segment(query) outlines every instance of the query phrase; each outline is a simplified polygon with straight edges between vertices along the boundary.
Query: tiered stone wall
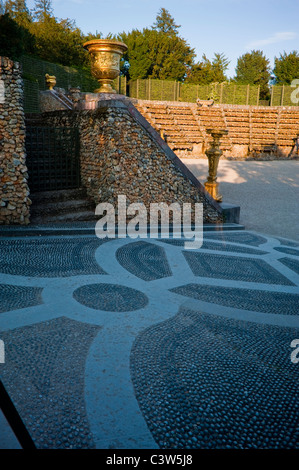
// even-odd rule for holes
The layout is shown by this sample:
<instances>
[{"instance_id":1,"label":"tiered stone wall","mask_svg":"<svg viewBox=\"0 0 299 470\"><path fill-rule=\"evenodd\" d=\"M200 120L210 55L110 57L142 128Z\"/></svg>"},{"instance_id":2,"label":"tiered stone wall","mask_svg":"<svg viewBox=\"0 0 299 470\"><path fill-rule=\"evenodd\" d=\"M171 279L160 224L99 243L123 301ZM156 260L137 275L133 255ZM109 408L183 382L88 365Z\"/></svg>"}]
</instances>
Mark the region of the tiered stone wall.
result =
<instances>
[{"instance_id":1,"label":"tiered stone wall","mask_svg":"<svg viewBox=\"0 0 299 470\"><path fill-rule=\"evenodd\" d=\"M205 150L209 147L211 138L207 132L207 128L220 128L228 130L228 135L222 139L221 147L223 151L223 156L229 158L243 159L250 158L264 159L273 158L288 158L296 156L292 151L294 147L294 140L299 134L299 107L275 107L224 105L201 106L191 103L165 102L134 100L134 104L143 115L164 138L173 151L180 157L205 157Z\"/></svg>"},{"instance_id":2,"label":"tiered stone wall","mask_svg":"<svg viewBox=\"0 0 299 470\"><path fill-rule=\"evenodd\" d=\"M175 202L204 203L204 223L221 223L223 219L221 207L213 200L194 176L165 143L158 134L134 107L129 100L107 100L98 102L98 109L85 111L61 111L44 113L41 120L42 124L55 127L64 126L78 127L80 136L81 179L88 193L96 203L103 202L112 203L116 208L118 195L126 195L127 203L142 202L149 211L149 204L155 202L164 202L168 204Z\"/></svg>"},{"instance_id":3,"label":"tiered stone wall","mask_svg":"<svg viewBox=\"0 0 299 470\"><path fill-rule=\"evenodd\" d=\"M28 176L26 164L25 141L25 126L23 106L23 90L19 64L14 62L9 59L4 57L0 57L0 224L29 224L29 209L31 202L29 198L29 190L27 182Z\"/></svg>"}]
</instances>

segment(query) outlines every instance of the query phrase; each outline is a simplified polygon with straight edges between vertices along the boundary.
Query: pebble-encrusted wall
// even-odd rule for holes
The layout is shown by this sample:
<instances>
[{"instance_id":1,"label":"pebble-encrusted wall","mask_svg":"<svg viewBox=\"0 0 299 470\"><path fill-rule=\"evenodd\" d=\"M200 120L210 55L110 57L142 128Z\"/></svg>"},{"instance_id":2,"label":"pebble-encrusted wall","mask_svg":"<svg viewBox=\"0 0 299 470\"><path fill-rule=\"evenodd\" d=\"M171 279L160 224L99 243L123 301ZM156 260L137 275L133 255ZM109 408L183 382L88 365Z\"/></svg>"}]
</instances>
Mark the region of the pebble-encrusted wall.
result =
<instances>
[{"instance_id":1,"label":"pebble-encrusted wall","mask_svg":"<svg viewBox=\"0 0 299 470\"><path fill-rule=\"evenodd\" d=\"M27 182L28 178L26 163L25 140L25 124L23 106L23 86L19 64L5 57L0 57L0 224L29 224L29 209L31 202L29 198L29 190Z\"/></svg>"},{"instance_id":2,"label":"pebble-encrusted wall","mask_svg":"<svg viewBox=\"0 0 299 470\"><path fill-rule=\"evenodd\" d=\"M62 111L50 112L42 114L42 121L45 125L58 126L74 126L79 128L80 138L81 179L89 194L96 203L103 202L112 203L117 208L117 195L126 195L127 203L142 202L149 211L149 204L155 202L164 202L168 204L175 202L184 203L203 203L204 223L221 223L223 219L220 206L212 200L203 187L173 152L169 148L156 132L129 101L113 100L99 101L98 109L85 111Z\"/></svg>"}]
</instances>

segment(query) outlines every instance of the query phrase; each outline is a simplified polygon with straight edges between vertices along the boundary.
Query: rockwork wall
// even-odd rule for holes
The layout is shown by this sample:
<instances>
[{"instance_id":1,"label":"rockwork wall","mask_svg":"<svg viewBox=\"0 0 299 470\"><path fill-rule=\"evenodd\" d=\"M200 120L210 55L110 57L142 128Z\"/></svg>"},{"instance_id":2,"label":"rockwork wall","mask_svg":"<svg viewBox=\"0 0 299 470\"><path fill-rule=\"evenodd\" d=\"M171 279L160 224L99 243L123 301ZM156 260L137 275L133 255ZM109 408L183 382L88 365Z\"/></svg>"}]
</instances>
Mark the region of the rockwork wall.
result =
<instances>
[{"instance_id":1,"label":"rockwork wall","mask_svg":"<svg viewBox=\"0 0 299 470\"><path fill-rule=\"evenodd\" d=\"M194 176L171 150L160 136L135 108L129 100L100 100L95 110L66 111L46 112L41 117L41 121L44 125L56 127L63 126L78 127L80 136L81 182L96 204L100 202L108 202L117 205L117 195L126 195L128 204L136 202L143 203L149 211L149 203L164 202L168 204L175 202L184 203L202 202L204 207L204 223L221 223L223 220L221 207L213 200Z\"/></svg>"},{"instance_id":2,"label":"rockwork wall","mask_svg":"<svg viewBox=\"0 0 299 470\"><path fill-rule=\"evenodd\" d=\"M29 209L31 202L29 198L28 177L26 163L25 140L25 124L23 106L23 93L22 82L19 64L14 62L9 59L4 57L0 57L0 224L29 224Z\"/></svg>"}]
</instances>

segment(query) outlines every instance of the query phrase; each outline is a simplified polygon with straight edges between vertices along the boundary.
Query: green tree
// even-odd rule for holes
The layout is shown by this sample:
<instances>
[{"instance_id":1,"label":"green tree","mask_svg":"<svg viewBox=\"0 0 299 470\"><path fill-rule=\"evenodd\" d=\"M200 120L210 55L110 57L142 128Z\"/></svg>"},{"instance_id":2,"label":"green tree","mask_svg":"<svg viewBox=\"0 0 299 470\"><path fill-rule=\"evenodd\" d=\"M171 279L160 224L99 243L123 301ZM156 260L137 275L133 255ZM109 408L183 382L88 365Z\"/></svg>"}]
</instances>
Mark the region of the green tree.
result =
<instances>
[{"instance_id":1,"label":"green tree","mask_svg":"<svg viewBox=\"0 0 299 470\"><path fill-rule=\"evenodd\" d=\"M187 76L185 80L186 83L203 84L208 84L212 82L213 82L213 74L212 65L211 61L207 58L205 54L203 54L202 59L201 61L196 63L192 65L188 72Z\"/></svg>"},{"instance_id":2,"label":"green tree","mask_svg":"<svg viewBox=\"0 0 299 470\"><path fill-rule=\"evenodd\" d=\"M225 57L224 53L215 53L214 56L215 56L212 62L213 78L213 82L222 82L227 81L227 76L226 78L225 72L227 71L230 61Z\"/></svg>"},{"instance_id":3,"label":"green tree","mask_svg":"<svg viewBox=\"0 0 299 470\"><path fill-rule=\"evenodd\" d=\"M21 55L25 54L29 54L34 52L35 41L34 38L27 29L19 24L7 13L0 16L0 55L8 57L11 59L18 59Z\"/></svg>"},{"instance_id":4,"label":"green tree","mask_svg":"<svg viewBox=\"0 0 299 470\"><path fill-rule=\"evenodd\" d=\"M185 77L193 63L195 55L194 49L189 46L185 40L178 35L177 30L178 27L169 13L165 9L161 9L156 19L155 25L151 28L145 28L141 31L134 29L128 33L123 32L119 35L119 39L128 45L128 50L124 57L124 64L122 68L122 72L128 79L147 78L169 79L182 81Z\"/></svg>"},{"instance_id":5,"label":"green tree","mask_svg":"<svg viewBox=\"0 0 299 470\"><path fill-rule=\"evenodd\" d=\"M9 14L10 17L17 22L17 23L25 28L27 28L32 19L31 15L28 8L27 9L26 1L24 0L7 0L3 6L5 13Z\"/></svg>"},{"instance_id":6,"label":"green tree","mask_svg":"<svg viewBox=\"0 0 299 470\"><path fill-rule=\"evenodd\" d=\"M207 58L205 54L202 57L202 61L197 63L192 66L186 78L186 83L205 84L216 83L220 83L226 81L225 71L228 69L229 61L223 53L215 53L212 62Z\"/></svg>"},{"instance_id":7,"label":"green tree","mask_svg":"<svg viewBox=\"0 0 299 470\"><path fill-rule=\"evenodd\" d=\"M77 28L74 22L68 19L59 20L45 12L42 21L34 21L30 27L30 32L35 36L37 55L43 60L69 66L88 66L88 56L85 52L82 46L85 39L79 28Z\"/></svg>"},{"instance_id":8,"label":"green tree","mask_svg":"<svg viewBox=\"0 0 299 470\"><path fill-rule=\"evenodd\" d=\"M299 52L295 50L288 54L285 52L278 58L275 57L275 65L273 71L275 75L275 83L279 85L290 85L293 80L299 78Z\"/></svg>"},{"instance_id":9,"label":"green tree","mask_svg":"<svg viewBox=\"0 0 299 470\"><path fill-rule=\"evenodd\" d=\"M41 21L43 21L44 18L53 16L53 13L52 0L36 0L35 2L35 6L33 10L33 15L34 19Z\"/></svg>"},{"instance_id":10,"label":"green tree","mask_svg":"<svg viewBox=\"0 0 299 470\"><path fill-rule=\"evenodd\" d=\"M271 75L270 63L268 59L264 56L262 51L254 50L249 53L246 53L240 57L238 59L237 63L235 81L238 83L243 84L260 85L260 99L269 99L269 86L268 86Z\"/></svg>"},{"instance_id":11,"label":"green tree","mask_svg":"<svg viewBox=\"0 0 299 470\"><path fill-rule=\"evenodd\" d=\"M164 8L161 8L156 18L156 21L152 27L154 29L160 32L166 33L168 35L178 35L178 30L181 26L176 24L174 19L169 12L169 11Z\"/></svg>"}]
</instances>

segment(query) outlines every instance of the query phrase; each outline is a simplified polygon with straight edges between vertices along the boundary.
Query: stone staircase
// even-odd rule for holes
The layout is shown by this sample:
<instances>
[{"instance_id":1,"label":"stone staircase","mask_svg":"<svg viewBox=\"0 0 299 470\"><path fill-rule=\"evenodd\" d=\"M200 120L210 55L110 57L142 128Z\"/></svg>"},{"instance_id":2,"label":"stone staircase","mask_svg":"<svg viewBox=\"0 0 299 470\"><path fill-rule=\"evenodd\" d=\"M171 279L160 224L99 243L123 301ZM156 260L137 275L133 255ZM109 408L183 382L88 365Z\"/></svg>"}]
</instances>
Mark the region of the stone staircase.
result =
<instances>
[{"instance_id":1,"label":"stone staircase","mask_svg":"<svg viewBox=\"0 0 299 470\"><path fill-rule=\"evenodd\" d=\"M33 224L51 224L68 222L89 221L94 221L98 218L95 215L95 203L88 197L84 188L79 188L77 189L39 192L31 194L30 197L32 201L30 222Z\"/></svg>"}]
</instances>

